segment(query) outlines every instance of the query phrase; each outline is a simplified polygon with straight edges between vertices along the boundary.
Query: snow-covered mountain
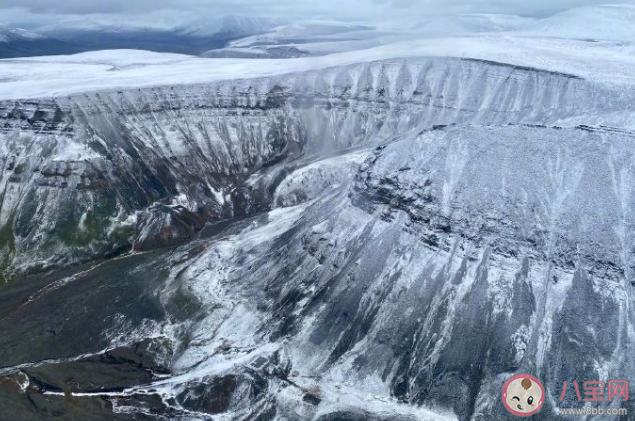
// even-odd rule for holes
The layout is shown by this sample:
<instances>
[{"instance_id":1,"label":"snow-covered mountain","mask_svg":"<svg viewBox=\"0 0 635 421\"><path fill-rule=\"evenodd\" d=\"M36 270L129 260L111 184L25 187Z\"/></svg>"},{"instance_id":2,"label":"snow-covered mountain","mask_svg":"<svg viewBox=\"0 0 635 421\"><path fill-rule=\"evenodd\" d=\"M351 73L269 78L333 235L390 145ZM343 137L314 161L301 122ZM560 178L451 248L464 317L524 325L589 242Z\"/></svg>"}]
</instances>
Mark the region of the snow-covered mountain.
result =
<instances>
[{"instance_id":1,"label":"snow-covered mountain","mask_svg":"<svg viewBox=\"0 0 635 421\"><path fill-rule=\"evenodd\" d=\"M188 36L209 37L224 34L235 36L244 36L267 31L280 25L282 21L273 19L253 17L231 16L214 17L206 16L191 16L175 18L174 22L168 22L161 20L155 22L144 20L135 20L109 17L108 15L97 15L87 18L83 17L71 18L53 23L37 26L34 31L41 34L51 34L58 37L63 36L70 32L77 32L81 31L107 33L133 33L142 31L163 32L173 32Z\"/></svg>"},{"instance_id":2,"label":"snow-covered mountain","mask_svg":"<svg viewBox=\"0 0 635 421\"><path fill-rule=\"evenodd\" d=\"M0 25L0 42L5 43L17 41L22 40L33 40L43 37L36 33L29 31L19 29L15 29Z\"/></svg>"},{"instance_id":3,"label":"snow-covered mountain","mask_svg":"<svg viewBox=\"0 0 635 421\"><path fill-rule=\"evenodd\" d=\"M309 21L290 25L282 25L264 33L241 38L229 42L226 48L218 49L213 49L202 54L203 57L270 58L291 58L315 55L322 55L335 52L355 50L381 45L380 36L389 39L395 39L395 34L377 31L374 27L333 22L313 22Z\"/></svg>"},{"instance_id":4,"label":"snow-covered mountain","mask_svg":"<svg viewBox=\"0 0 635 421\"><path fill-rule=\"evenodd\" d=\"M226 16L220 19L197 19L175 29L181 33L192 36L205 37L223 35L233 38L267 32L284 23L280 20L254 17L230 16Z\"/></svg>"},{"instance_id":5,"label":"snow-covered mountain","mask_svg":"<svg viewBox=\"0 0 635 421\"><path fill-rule=\"evenodd\" d=\"M201 55L205 57L270 58L288 58L331 54L339 52L352 51L392 44L396 42L424 38L453 36L488 32L495 33L520 30L527 27L536 20L510 15L476 14L462 14L460 15L437 16L396 28L378 28L371 26L333 22L309 21L280 26L264 33L231 41L225 48L211 50Z\"/></svg>"},{"instance_id":6,"label":"snow-covered mountain","mask_svg":"<svg viewBox=\"0 0 635 421\"><path fill-rule=\"evenodd\" d=\"M72 44L66 43L34 32L16 28L11 28L6 26L0 25L0 58L7 58L50 54L71 53L78 50Z\"/></svg>"},{"instance_id":7,"label":"snow-covered mountain","mask_svg":"<svg viewBox=\"0 0 635 421\"><path fill-rule=\"evenodd\" d=\"M236 51L254 49L259 39L271 48L298 46L303 35L312 46L352 41L334 54L274 60L204 58L135 50L117 50L0 61L0 419L35 421L51 418L88 420L431 421L504 421L510 416L500 400L503 383L516 373L531 373L544 384L544 407L531 419L565 421L558 408L581 407L573 390L561 399L564 382L634 378L635 301L635 59L631 43L530 32L539 23L482 15L459 22L465 36L422 35L360 49L362 33L370 43L380 30L352 25L282 26L259 35L231 42ZM632 400L596 403L603 409L635 410Z\"/></svg>"},{"instance_id":8,"label":"snow-covered mountain","mask_svg":"<svg viewBox=\"0 0 635 421\"><path fill-rule=\"evenodd\" d=\"M628 347L632 346L631 274L634 268L632 244L632 147L635 140L635 90L627 63L633 58L614 44L487 36L462 39L436 39L335 56L276 61L194 59L181 56L116 52L22 61L6 68L14 78L30 65L21 93L30 99L5 99L0 106L1 265L8 289L0 288L17 306L0 307L1 360L6 413L22 419L38 418L28 399L47 398L36 406L45 412L57 404L68 417L137 419L254 418L277 420L504 420L508 416L499 399L501 385L512 372L533 372L542 379L549 397L537 419L552 420L564 379L635 376ZM38 74L38 68L57 65L89 75L67 86ZM216 79L205 70L218 61ZM64 405L65 393L79 404ZM612 50L611 61L595 59Z\"/></svg>"},{"instance_id":9,"label":"snow-covered mountain","mask_svg":"<svg viewBox=\"0 0 635 421\"><path fill-rule=\"evenodd\" d=\"M613 5L591 6L572 9L539 21L525 29L527 33L564 38L570 38L604 40L613 40L635 42L635 5L623 4L615 4Z\"/></svg>"},{"instance_id":10,"label":"snow-covered mountain","mask_svg":"<svg viewBox=\"0 0 635 421\"><path fill-rule=\"evenodd\" d=\"M423 18L413 16L398 24L387 23L379 27L335 21L301 20L290 22L279 19L237 16L176 15L172 17L157 16L156 20L104 15L93 15L86 17L72 17L45 24L30 24L31 32L11 28L15 47L3 57L44 55L108 49L138 49L189 54L213 58L291 58L324 55L348 51L356 51L411 40L433 37L437 38L475 34L508 34L569 39L584 39L622 41L635 41L635 34L632 23L635 18L635 7L631 5L603 5L576 8L542 19L511 15L475 13L436 15ZM7 39L9 29L2 29ZM10 51L5 44L3 50Z\"/></svg>"},{"instance_id":11,"label":"snow-covered mountain","mask_svg":"<svg viewBox=\"0 0 635 421\"><path fill-rule=\"evenodd\" d=\"M269 31L281 24L279 20L260 18L247 18L232 16L211 19L203 17L180 19L173 23L160 21L153 24L144 21L115 19L100 15L92 18L70 18L47 24L35 26L29 31L13 27L0 25L0 58L9 58L42 56L112 49L131 49L190 54L198 55L207 51L224 47L232 40Z\"/></svg>"},{"instance_id":12,"label":"snow-covered mountain","mask_svg":"<svg viewBox=\"0 0 635 421\"><path fill-rule=\"evenodd\" d=\"M457 14L430 18L416 24L413 28L419 33L426 36L451 36L489 32L493 33L511 31L521 30L533 24L537 20L530 18L512 15L492 14Z\"/></svg>"},{"instance_id":13,"label":"snow-covered mountain","mask_svg":"<svg viewBox=\"0 0 635 421\"><path fill-rule=\"evenodd\" d=\"M279 25L280 21L269 19L233 16L217 17L202 17L183 19L173 23L158 22L154 24L143 21L114 20L107 17L100 16L89 19L70 19L37 27L33 31L53 38L81 45L83 51L106 49L145 49L154 51L199 54L211 49L224 47L230 40L268 31Z\"/></svg>"}]
</instances>

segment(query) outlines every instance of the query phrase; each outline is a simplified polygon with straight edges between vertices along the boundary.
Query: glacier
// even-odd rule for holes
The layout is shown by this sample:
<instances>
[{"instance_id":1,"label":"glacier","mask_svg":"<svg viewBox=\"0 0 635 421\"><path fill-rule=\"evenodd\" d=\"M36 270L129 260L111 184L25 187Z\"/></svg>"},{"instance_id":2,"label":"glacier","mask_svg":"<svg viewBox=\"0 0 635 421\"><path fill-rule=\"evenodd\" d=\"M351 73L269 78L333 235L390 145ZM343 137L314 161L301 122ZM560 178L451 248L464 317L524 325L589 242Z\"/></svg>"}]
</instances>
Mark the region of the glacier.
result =
<instances>
[{"instance_id":1,"label":"glacier","mask_svg":"<svg viewBox=\"0 0 635 421\"><path fill-rule=\"evenodd\" d=\"M576 406L572 396L559 403L563 381L626 378L635 374L630 348L634 345L633 277L635 101L628 48L618 43L486 36L428 40L328 56L273 61L225 60L109 53L118 70L95 55L43 60L92 74L74 84L59 84L32 60L7 61L8 82L0 85L0 377L0 400L7 415L27 420L60 414L83 419L366 420L503 420L509 417L498 396L506 378L517 372L533 372L545 384L546 404L534 419L559 420L558 406ZM635 411L630 400L622 407Z\"/></svg>"}]
</instances>

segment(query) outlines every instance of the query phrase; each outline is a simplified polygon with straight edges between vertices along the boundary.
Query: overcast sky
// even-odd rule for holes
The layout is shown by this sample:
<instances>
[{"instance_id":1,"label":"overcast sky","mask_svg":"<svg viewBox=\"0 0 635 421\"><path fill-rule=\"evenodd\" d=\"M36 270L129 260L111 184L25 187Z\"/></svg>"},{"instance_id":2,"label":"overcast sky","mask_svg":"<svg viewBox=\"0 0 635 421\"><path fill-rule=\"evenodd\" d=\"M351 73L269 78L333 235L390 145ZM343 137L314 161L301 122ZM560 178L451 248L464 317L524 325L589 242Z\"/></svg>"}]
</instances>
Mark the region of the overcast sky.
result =
<instances>
[{"instance_id":1,"label":"overcast sky","mask_svg":"<svg viewBox=\"0 0 635 421\"><path fill-rule=\"evenodd\" d=\"M154 19L158 16L163 19L175 18L181 14L200 13L211 16L232 15L273 17L294 19L301 18L338 19L360 21L380 21L386 19L411 18L421 16L474 12L515 14L539 17L546 16L578 6L603 4L607 1L587 0L406 0L0 0L0 22L25 21L54 21L67 15L105 14L129 16L133 19ZM620 2L634 4L635 0L628 0Z\"/></svg>"}]
</instances>

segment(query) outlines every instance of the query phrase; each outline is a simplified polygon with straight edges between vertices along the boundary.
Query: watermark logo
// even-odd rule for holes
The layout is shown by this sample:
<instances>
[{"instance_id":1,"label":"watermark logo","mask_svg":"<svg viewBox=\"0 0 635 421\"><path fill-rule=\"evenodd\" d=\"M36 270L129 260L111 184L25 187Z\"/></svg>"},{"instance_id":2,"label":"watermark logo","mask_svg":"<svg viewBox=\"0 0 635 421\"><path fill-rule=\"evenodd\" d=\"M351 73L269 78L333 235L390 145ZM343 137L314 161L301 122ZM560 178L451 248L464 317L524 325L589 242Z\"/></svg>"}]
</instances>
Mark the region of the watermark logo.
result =
<instances>
[{"instance_id":1,"label":"watermark logo","mask_svg":"<svg viewBox=\"0 0 635 421\"><path fill-rule=\"evenodd\" d=\"M564 381L560 398L561 403L569 395L568 402L573 397L579 402L584 402L586 406L575 408L559 408L560 415L585 416L625 416L629 414L627 408L615 407L615 402L623 402L629 399L628 381L624 380L609 380L608 385L604 382L596 380L582 382L582 387L574 380L571 385ZM585 402L607 402L614 407L593 406Z\"/></svg>"},{"instance_id":2,"label":"watermark logo","mask_svg":"<svg viewBox=\"0 0 635 421\"><path fill-rule=\"evenodd\" d=\"M544 388L541 382L536 378L530 375L524 374L520 374L514 376L507 381L504 386L502 392L502 400L507 410L514 415L524 417L532 415L538 412L541 408L544 401Z\"/></svg>"},{"instance_id":3,"label":"watermark logo","mask_svg":"<svg viewBox=\"0 0 635 421\"><path fill-rule=\"evenodd\" d=\"M600 381L595 380L591 381L586 381L583 383L584 391L584 398L583 400L577 380L573 382L576 397L579 402L585 401L596 402L605 402L605 397L606 383ZM622 401L627 401L629 397L628 385L628 381L624 380L610 380L608 383L608 401L611 402L615 400ZM567 381L564 381L562 392L560 396L560 401L563 401L567 392Z\"/></svg>"}]
</instances>

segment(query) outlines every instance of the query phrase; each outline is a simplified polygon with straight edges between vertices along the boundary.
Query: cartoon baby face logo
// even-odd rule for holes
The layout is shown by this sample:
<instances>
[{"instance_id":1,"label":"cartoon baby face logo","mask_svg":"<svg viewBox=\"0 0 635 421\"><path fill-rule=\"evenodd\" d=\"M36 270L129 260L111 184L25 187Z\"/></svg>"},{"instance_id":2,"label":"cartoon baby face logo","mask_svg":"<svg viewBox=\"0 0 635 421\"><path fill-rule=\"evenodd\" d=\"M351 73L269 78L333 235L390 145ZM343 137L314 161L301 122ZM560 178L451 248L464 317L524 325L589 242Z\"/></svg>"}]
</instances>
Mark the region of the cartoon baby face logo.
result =
<instances>
[{"instance_id":1,"label":"cartoon baby face logo","mask_svg":"<svg viewBox=\"0 0 635 421\"><path fill-rule=\"evenodd\" d=\"M512 377L504 385L502 393L502 399L505 406L509 412L517 416L523 417L532 415L538 412L543 404L544 390L543 386L539 380L532 376L524 374L520 374Z\"/></svg>"}]
</instances>

